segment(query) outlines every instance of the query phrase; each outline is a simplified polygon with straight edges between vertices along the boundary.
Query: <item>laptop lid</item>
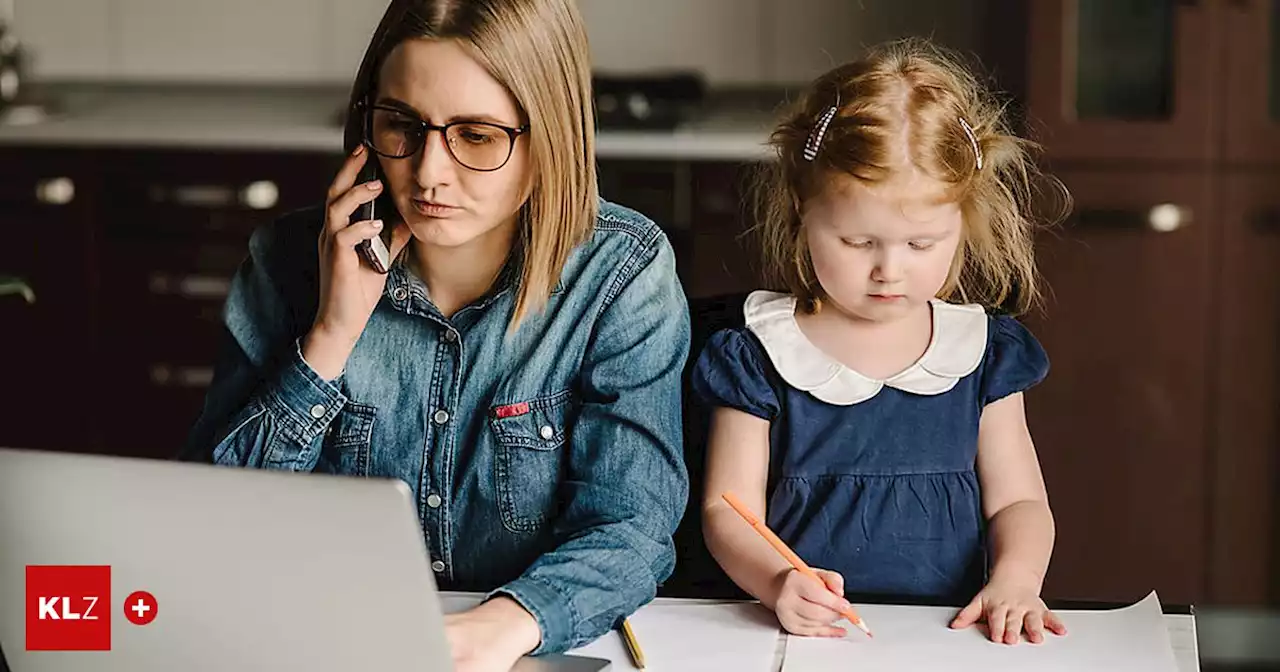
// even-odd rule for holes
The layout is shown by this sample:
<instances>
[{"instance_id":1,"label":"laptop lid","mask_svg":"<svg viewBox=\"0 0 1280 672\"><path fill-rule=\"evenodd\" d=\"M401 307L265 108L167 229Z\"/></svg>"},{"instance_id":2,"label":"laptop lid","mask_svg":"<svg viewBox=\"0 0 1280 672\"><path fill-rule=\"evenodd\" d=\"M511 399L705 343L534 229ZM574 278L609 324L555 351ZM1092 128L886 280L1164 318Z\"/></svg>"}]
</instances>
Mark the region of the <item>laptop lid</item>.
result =
<instances>
[{"instance_id":1,"label":"laptop lid","mask_svg":"<svg viewBox=\"0 0 1280 672\"><path fill-rule=\"evenodd\" d=\"M403 669L446 670L452 667L435 585L409 489L399 481L265 471L118 457L0 449L0 643L13 672L306 669L311 670ZM73 626L101 627L109 612L110 651L27 651L27 567L34 565L109 566L110 597L92 605L79 594L64 603L46 602L41 626L68 626L66 617L85 616ZM126 596L144 590L154 597L154 621L137 626L126 619Z\"/></svg>"}]
</instances>

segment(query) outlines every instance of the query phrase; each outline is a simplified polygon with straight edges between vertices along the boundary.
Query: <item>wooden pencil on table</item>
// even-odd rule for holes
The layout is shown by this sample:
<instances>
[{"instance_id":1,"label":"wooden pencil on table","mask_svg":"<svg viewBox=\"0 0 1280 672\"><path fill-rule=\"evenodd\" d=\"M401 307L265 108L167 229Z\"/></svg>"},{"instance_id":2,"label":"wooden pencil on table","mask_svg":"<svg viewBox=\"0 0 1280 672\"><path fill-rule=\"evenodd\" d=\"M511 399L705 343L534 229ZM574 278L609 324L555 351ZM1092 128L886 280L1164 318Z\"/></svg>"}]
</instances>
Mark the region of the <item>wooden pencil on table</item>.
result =
<instances>
[{"instance_id":1,"label":"wooden pencil on table","mask_svg":"<svg viewBox=\"0 0 1280 672\"><path fill-rule=\"evenodd\" d=\"M622 636L627 649L635 665L639 669L645 669L645 662L643 652L636 637L628 619L624 619L621 628Z\"/></svg>"},{"instance_id":2,"label":"wooden pencil on table","mask_svg":"<svg viewBox=\"0 0 1280 672\"><path fill-rule=\"evenodd\" d=\"M817 581L825 587L825 583L817 573L810 567L771 530L738 498L731 492L724 492L722 497L740 516L781 554L797 571ZM851 605L850 608L841 612L849 622L857 627L869 636L873 636L868 627ZM843 599L844 595L838 595Z\"/></svg>"}]
</instances>

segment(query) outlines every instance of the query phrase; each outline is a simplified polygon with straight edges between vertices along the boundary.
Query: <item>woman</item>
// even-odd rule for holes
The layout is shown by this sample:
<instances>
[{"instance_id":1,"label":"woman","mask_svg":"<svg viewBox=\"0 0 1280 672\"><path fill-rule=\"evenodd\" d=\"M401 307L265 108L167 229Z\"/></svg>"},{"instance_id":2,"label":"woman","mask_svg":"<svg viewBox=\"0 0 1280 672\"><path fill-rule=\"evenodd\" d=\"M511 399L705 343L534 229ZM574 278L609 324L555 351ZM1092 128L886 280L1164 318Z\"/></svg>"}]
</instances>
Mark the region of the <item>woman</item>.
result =
<instances>
[{"instance_id":1,"label":"woman","mask_svg":"<svg viewBox=\"0 0 1280 672\"><path fill-rule=\"evenodd\" d=\"M261 468L400 478L414 491L438 584L444 589L483 591L490 599L449 621L448 634L461 669L506 669L525 653L561 652L594 639L651 598L674 564L672 537L687 500L687 479L681 448L680 377L689 346L688 312L669 243L656 225L637 213L597 199L588 46L574 0L393 0L376 31L353 87L346 143L349 155L328 192L327 207L295 213L255 233L225 309L226 349L186 454L190 459ZM393 264L384 276L360 258L356 244L379 235L379 221L348 222L359 206L384 194L393 207L377 208L390 235ZM366 162L377 162L383 180L357 180Z\"/></svg>"}]
</instances>

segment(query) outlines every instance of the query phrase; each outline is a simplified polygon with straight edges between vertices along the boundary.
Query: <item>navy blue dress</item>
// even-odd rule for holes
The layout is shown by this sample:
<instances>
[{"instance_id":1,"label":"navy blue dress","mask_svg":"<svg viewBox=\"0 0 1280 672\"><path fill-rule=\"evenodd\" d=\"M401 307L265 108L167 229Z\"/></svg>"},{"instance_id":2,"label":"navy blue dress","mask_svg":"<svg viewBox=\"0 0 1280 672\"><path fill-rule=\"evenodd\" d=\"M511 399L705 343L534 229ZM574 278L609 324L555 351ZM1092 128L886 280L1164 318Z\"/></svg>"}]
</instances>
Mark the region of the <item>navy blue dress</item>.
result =
<instances>
[{"instance_id":1,"label":"navy blue dress","mask_svg":"<svg viewBox=\"0 0 1280 672\"><path fill-rule=\"evenodd\" d=\"M848 592L966 601L980 590L986 578L985 524L975 466L979 420L985 405L1039 383L1049 371L1046 354L1028 330L1011 317L987 315L980 307L933 302L933 340L925 353L910 369L882 382L867 378L829 358L802 335L794 319L794 298L779 293L755 292L746 303L747 326L714 333L696 363L691 384L703 405L731 407L770 421L770 461L767 496L767 524L809 564L842 573Z\"/></svg>"}]
</instances>

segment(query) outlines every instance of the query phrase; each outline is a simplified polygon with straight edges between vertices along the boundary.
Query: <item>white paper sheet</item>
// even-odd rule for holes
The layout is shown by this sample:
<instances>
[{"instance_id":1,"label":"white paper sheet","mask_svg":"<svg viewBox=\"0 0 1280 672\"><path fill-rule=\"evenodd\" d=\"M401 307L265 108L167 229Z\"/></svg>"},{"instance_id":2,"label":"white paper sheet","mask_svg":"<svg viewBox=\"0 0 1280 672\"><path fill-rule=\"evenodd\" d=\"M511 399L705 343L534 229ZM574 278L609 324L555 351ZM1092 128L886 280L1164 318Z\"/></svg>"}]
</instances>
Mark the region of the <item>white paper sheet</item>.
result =
<instances>
[{"instance_id":1,"label":"white paper sheet","mask_svg":"<svg viewBox=\"0 0 1280 672\"><path fill-rule=\"evenodd\" d=\"M628 618L645 658L647 672L661 672L673 670L730 670L745 672L772 672L775 668L777 649L780 633L776 619L766 608L754 603L696 604L676 604L650 603ZM607 659L613 662L616 670L635 669L620 632L611 631L593 642L568 653ZM480 596L445 594L441 596L442 609L446 614L464 610L479 604Z\"/></svg>"},{"instance_id":2,"label":"white paper sheet","mask_svg":"<svg viewBox=\"0 0 1280 672\"><path fill-rule=\"evenodd\" d=\"M672 605L655 603L644 606L629 618L631 625L645 657L647 672L661 672L675 670L733 670L737 672L771 672L774 668L780 632L776 619L767 609L753 603ZM572 653L611 659L618 670L634 669L619 633L613 632Z\"/></svg>"},{"instance_id":3,"label":"white paper sheet","mask_svg":"<svg viewBox=\"0 0 1280 672\"><path fill-rule=\"evenodd\" d=\"M783 672L855 671L859 672L933 670L945 669L949 672L1053 671L1124 672L1178 672L1163 614L1155 592L1140 602L1114 611L1057 611L1069 631L1065 637L1047 634L1045 643L1036 645L1023 641L1016 645L995 644L986 638L984 624L958 631L948 627L958 610L949 608L869 605L856 605L860 614L876 636L873 640L843 621L850 633L842 639L788 637Z\"/></svg>"}]
</instances>

